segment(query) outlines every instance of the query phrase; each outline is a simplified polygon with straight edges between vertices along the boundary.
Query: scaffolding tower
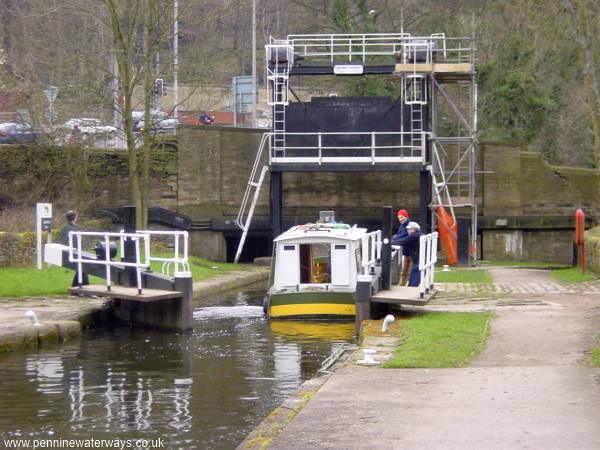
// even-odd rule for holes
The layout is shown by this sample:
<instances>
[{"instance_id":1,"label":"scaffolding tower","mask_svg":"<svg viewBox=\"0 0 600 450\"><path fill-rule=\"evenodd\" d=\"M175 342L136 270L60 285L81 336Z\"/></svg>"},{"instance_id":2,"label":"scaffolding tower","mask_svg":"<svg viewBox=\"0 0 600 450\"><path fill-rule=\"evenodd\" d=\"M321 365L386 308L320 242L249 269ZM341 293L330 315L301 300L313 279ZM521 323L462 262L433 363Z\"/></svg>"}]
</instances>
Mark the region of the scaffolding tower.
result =
<instances>
[{"instance_id":1,"label":"scaffolding tower","mask_svg":"<svg viewBox=\"0 0 600 450\"><path fill-rule=\"evenodd\" d=\"M421 173L420 190L430 190L430 195L421 194L421 206L428 210L434 228L437 222L435 212L438 207L445 207L456 222L456 214L470 214L469 253L471 262L476 261L477 233L476 170L477 164L477 88L475 66L475 37L447 37L443 32L421 37L403 33L288 35L284 40L270 37L266 47L266 79L269 102L272 107L272 130L262 140L236 222L243 231L235 261L239 259L250 225L254 208L267 171L271 171L271 192L281 193L281 173L289 171L301 172L328 171L417 171ZM409 117L408 121L401 120L400 131L314 132L293 133L286 130L286 111L290 98L290 77L308 75L386 75L395 77L400 85L401 98ZM281 232L281 204L271 204L274 235ZM348 146L340 145L335 136L354 135L360 144ZM268 151L268 163L259 171L263 151Z\"/></svg>"}]
</instances>

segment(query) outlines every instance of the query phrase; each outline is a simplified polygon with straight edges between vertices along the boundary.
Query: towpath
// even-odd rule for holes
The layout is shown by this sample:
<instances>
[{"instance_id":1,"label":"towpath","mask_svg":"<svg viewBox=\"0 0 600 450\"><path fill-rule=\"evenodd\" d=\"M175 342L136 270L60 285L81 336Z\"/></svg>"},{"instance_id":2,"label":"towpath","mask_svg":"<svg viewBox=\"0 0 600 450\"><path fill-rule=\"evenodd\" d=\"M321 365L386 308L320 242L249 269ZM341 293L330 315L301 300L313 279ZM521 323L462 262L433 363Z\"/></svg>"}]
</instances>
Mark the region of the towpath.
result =
<instances>
[{"instance_id":1,"label":"towpath","mask_svg":"<svg viewBox=\"0 0 600 450\"><path fill-rule=\"evenodd\" d=\"M552 283L545 271L501 268L491 268L495 286L519 286L529 290L516 289L476 291L476 295L457 301L451 296L443 297L430 307L436 310L494 310L496 316L491 325L491 334L485 350L468 368L450 369L384 369L351 365L341 368L323 384L314 396L291 422L282 430L269 448L274 449L316 448L321 449L521 449L598 449L600 445L600 369L587 367L584 360L600 329L600 295L583 288L547 289Z\"/></svg>"}]
</instances>

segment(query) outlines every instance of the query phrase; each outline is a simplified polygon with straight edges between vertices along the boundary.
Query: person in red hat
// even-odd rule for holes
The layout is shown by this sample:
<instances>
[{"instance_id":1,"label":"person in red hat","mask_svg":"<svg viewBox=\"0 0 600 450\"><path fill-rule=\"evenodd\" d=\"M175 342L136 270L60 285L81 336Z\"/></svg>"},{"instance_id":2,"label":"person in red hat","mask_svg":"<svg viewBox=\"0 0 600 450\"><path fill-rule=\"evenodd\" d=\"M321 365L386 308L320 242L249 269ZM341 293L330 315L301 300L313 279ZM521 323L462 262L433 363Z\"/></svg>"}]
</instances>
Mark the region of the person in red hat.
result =
<instances>
[{"instance_id":1,"label":"person in red hat","mask_svg":"<svg viewBox=\"0 0 600 450\"><path fill-rule=\"evenodd\" d=\"M406 238L408 235L407 227L411 220L408 213L404 208L397 211L397 217L400 223L397 233L392 236L392 245L402 245L399 240ZM403 246L402 251L402 269L401 273L400 286L406 286L408 281L412 262L410 255L406 246Z\"/></svg>"}]
</instances>

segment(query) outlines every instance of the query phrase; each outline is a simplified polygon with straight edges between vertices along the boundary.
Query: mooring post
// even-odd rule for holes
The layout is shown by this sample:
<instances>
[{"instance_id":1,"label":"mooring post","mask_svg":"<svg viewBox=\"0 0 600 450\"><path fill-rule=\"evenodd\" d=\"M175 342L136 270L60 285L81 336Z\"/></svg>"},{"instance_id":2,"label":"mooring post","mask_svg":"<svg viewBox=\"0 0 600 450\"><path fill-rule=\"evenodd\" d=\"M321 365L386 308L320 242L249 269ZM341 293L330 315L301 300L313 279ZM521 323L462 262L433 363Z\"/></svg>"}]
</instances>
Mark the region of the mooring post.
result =
<instances>
[{"instance_id":1,"label":"mooring post","mask_svg":"<svg viewBox=\"0 0 600 450\"><path fill-rule=\"evenodd\" d=\"M389 290L391 285L391 253L392 207L386 205L383 209L382 236L381 265L382 263L381 284L381 290Z\"/></svg>"},{"instance_id":2,"label":"mooring post","mask_svg":"<svg viewBox=\"0 0 600 450\"><path fill-rule=\"evenodd\" d=\"M175 290L182 293L180 310L179 315L179 329L184 330L188 330L192 329L193 317L193 281L191 272L176 272L174 278L174 286Z\"/></svg>"},{"instance_id":3,"label":"mooring post","mask_svg":"<svg viewBox=\"0 0 600 450\"><path fill-rule=\"evenodd\" d=\"M282 213L283 207L283 173L274 171L270 173L270 207L271 219L272 235L274 239L282 233L283 229L283 217Z\"/></svg>"},{"instance_id":4,"label":"mooring post","mask_svg":"<svg viewBox=\"0 0 600 450\"><path fill-rule=\"evenodd\" d=\"M357 281L355 296L355 338L357 342L360 340L361 323L362 321L371 319L371 297L372 275L359 275Z\"/></svg>"},{"instance_id":5,"label":"mooring post","mask_svg":"<svg viewBox=\"0 0 600 450\"><path fill-rule=\"evenodd\" d=\"M123 206L124 233L136 233L136 210L135 206ZM125 238L124 243L124 253L121 257L121 260L125 262L136 262L136 244L134 240L130 238ZM124 280L125 284L129 286L136 286L137 284L136 271L134 267L126 267L127 280Z\"/></svg>"}]
</instances>

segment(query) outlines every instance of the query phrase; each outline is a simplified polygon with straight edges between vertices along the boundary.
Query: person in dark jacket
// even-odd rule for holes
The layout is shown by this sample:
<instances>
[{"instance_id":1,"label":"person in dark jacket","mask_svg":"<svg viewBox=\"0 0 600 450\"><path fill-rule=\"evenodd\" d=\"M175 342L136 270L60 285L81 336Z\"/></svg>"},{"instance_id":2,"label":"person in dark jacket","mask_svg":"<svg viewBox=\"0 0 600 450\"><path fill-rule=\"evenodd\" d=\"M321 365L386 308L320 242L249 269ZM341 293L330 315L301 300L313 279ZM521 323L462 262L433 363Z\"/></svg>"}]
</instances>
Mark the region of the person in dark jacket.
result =
<instances>
[{"instance_id":1,"label":"person in dark jacket","mask_svg":"<svg viewBox=\"0 0 600 450\"><path fill-rule=\"evenodd\" d=\"M69 232L73 231L77 231L79 229L76 224L78 217L77 213L71 210L67 212L65 216L67 223L60 230L59 235L60 243L64 245L69 246ZM89 285L89 281L88 276L84 271L82 274L82 285ZM78 276L77 270L75 270L75 275L72 284L73 288L74 287L79 285ZM73 243L75 247L75 240L74 238Z\"/></svg>"},{"instance_id":2,"label":"person in dark jacket","mask_svg":"<svg viewBox=\"0 0 600 450\"><path fill-rule=\"evenodd\" d=\"M404 209L400 209L397 213L397 217L400 223L399 227L396 234L392 236L392 245L402 245L397 242L409 235L406 229L407 225L413 220L409 218L408 212ZM403 286L407 285L412 262L407 250L403 245L402 250L402 266L401 277L399 285Z\"/></svg>"},{"instance_id":3,"label":"person in dark jacket","mask_svg":"<svg viewBox=\"0 0 600 450\"><path fill-rule=\"evenodd\" d=\"M407 236L396 240L397 244L393 245L401 245L407 252L412 262L412 268L409 275L408 282L408 286L415 287L419 287L421 275L419 268L420 246L420 241L421 233L419 224L411 220L406 226Z\"/></svg>"}]
</instances>

